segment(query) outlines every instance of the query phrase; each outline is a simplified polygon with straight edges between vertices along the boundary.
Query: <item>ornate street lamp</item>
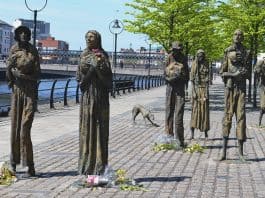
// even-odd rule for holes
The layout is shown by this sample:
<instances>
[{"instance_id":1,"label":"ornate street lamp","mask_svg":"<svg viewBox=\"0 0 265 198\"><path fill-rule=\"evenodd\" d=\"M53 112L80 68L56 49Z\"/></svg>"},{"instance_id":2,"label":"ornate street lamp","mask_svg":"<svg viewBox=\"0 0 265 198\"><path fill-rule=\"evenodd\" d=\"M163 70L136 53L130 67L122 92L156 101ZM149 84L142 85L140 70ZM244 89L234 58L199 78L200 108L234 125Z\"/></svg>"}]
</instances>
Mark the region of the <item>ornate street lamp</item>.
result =
<instances>
[{"instance_id":1,"label":"ornate street lamp","mask_svg":"<svg viewBox=\"0 0 265 198\"><path fill-rule=\"evenodd\" d=\"M25 0L25 4L28 10L32 11L33 13L34 11L34 25L33 30L34 28L33 37L33 44L35 48L36 46L36 30L37 16L37 12L39 12L43 10L46 6L47 4L47 0L43 0L44 2L43 6L38 9L36 8L31 8L28 3L27 1L29 0Z\"/></svg>"},{"instance_id":2,"label":"ornate street lamp","mask_svg":"<svg viewBox=\"0 0 265 198\"><path fill-rule=\"evenodd\" d=\"M117 65L117 35L121 33L122 32L124 28L123 29L123 24L120 20L116 19L112 21L111 21L109 25L109 29L112 34L114 34L114 56L113 63L114 69Z\"/></svg>"},{"instance_id":3,"label":"ornate street lamp","mask_svg":"<svg viewBox=\"0 0 265 198\"><path fill-rule=\"evenodd\" d=\"M113 68L113 78L115 81L115 77L116 70L115 72L117 65L117 35L121 33L122 32L124 28L123 24L120 20L116 19L112 21L111 21L109 25L109 29L110 31L114 36L114 51ZM115 98L115 82L113 85L113 95Z\"/></svg>"}]
</instances>

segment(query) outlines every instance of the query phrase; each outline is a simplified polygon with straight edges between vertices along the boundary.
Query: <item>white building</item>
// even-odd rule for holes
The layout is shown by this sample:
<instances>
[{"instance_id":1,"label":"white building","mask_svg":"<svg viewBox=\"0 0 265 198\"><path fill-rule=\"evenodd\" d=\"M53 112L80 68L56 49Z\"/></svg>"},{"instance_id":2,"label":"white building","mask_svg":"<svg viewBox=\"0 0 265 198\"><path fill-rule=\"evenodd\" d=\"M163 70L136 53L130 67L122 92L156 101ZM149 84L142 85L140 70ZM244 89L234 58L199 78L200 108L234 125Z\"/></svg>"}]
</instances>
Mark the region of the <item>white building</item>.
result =
<instances>
[{"instance_id":1,"label":"white building","mask_svg":"<svg viewBox=\"0 0 265 198\"><path fill-rule=\"evenodd\" d=\"M42 21L38 21L37 19L36 28L36 40L43 40L51 36L50 33L50 23L49 23ZM32 38L33 38L34 24L34 20L22 19L16 19L13 24L14 28L16 28L22 25L27 27L31 30L32 34Z\"/></svg>"},{"instance_id":2,"label":"white building","mask_svg":"<svg viewBox=\"0 0 265 198\"><path fill-rule=\"evenodd\" d=\"M13 27L7 23L1 20L0 21L0 59L6 58L8 55L14 39L13 40L13 35L12 31Z\"/></svg>"}]
</instances>

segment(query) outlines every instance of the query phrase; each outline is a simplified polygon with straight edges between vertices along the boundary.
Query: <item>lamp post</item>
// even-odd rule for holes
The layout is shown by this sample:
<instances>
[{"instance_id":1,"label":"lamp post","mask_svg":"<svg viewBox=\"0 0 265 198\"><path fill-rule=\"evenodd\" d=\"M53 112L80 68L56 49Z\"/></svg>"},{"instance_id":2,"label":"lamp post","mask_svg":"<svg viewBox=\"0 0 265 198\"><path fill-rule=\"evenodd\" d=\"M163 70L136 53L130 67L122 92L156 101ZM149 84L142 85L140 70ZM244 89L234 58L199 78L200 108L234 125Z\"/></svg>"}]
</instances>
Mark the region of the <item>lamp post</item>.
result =
<instances>
[{"instance_id":1,"label":"lamp post","mask_svg":"<svg viewBox=\"0 0 265 198\"><path fill-rule=\"evenodd\" d=\"M149 48L148 63L148 91L150 88L150 75L151 61L151 50L152 44L150 40L148 39L147 39L144 41L148 44Z\"/></svg>"},{"instance_id":2,"label":"lamp post","mask_svg":"<svg viewBox=\"0 0 265 198\"><path fill-rule=\"evenodd\" d=\"M39 12L43 10L46 6L47 4L47 0L42 0L45 1L43 6L38 9L36 8L32 9L29 5L27 1L28 0L25 0L25 4L28 10L32 11L34 14L34 19L33 34L33 44L35 48L36 46L36 30L37 16L37 12Z\"/></svg>"},{"instance_id":3,"label":"lamp post","mask_svg":"<svg viewBox=\"0 0 265 198\"><path fill-rule=\"evenodd\" d=\"M123 24L120 20L116 19L112 21L111 21L109 25L109 29L110 31L114 36L114 51L113 68L113 73L114 75L113 74L114 81L116 76L115 77L117 62L117 35L120 34L123 30L124 29ZM115 82L113 85L113 95L115 98Z\"/></svg>"}]
</instances>

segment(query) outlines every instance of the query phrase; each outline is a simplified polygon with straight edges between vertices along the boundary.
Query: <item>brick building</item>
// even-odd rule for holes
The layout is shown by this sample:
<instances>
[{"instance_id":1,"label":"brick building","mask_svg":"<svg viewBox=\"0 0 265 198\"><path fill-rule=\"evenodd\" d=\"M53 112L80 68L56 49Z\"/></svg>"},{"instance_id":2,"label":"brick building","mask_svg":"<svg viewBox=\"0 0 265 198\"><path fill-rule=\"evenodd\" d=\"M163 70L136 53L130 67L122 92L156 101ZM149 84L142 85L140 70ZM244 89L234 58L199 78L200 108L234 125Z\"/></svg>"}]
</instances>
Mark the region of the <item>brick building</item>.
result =
<instances>
[{"instance_id":1,"label":"brick building","mask_svg":"<svg viewBox=\"0 0 265 198\"><path fill-rule=\"evenodd\" d=\"M67 42L60 40L55 40L55 38L53 37L49 37L43 40L39 40L38 43L38 48L41 48L43 50L68 50L69 48L69 44Z\"/></svg>"}]
</instances>

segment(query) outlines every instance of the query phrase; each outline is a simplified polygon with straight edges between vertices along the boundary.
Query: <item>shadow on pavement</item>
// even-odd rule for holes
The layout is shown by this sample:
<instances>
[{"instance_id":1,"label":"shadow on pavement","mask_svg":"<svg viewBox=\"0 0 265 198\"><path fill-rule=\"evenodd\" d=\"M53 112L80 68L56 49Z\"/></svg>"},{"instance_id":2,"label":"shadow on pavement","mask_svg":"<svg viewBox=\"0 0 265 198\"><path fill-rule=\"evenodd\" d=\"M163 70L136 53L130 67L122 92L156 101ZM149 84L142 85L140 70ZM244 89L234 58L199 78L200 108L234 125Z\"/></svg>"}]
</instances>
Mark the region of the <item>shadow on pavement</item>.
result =
<instances>
[{"instance_id":1,"label":"shadow on pavement","mask_svg":"<svg viewBox=\"0 0 265 198\"><path fill-rule=\"evenodd\" d=\"M251 159L246 159L246 161L259 162L265 161L265 158L255 158Z\"/></svg>"},{"instance_id":2,"label":"shadow on pavement","mask_svg":"<svg viewBox=\"0 0 265 198\"><path fill-rule=\"evenodd\" d=\"M207 140L211 141L220 141L224 139L222 138L211 138ZM236 140L236 138L229 138L228 141L231 140Z\"/></svg>"},{"instance_id":3,"label":"shadow on pavement","mask_svg":"<svg viewBox=\"0 0 265 198\"><path fill-rule=\"evenodd\" d=\"M219 149L223 147L222 145L209 145L204 147L206 147L206 149ZM227 148L227 149L237 147L237 146L232 145L228 145Z\"/></svg>"},{"instance_id":4,"label":"shadow on pavement","mask_svg":"<svg viewBox=\"0 0 265 198\"><path fill-rule=\"evenodd\" d=\"M181 177L174 176L176 177L152 177L138 178L134 179L137 183L146 182L152 182L156 181L161 182L180 182L185 180L186 179L191 179L191 177L181 176L183 177L179 176Z\"/></svg>"},{"instance_id":5,"label":"shadow on pavement","mask_svg":"<svg viewBox=\"0 0 265 198\"><path fill-rule=\"evenodd\" d=\"M39 172L35 173L37 174L37 177L42 178L58 177L69 176L75 176L79 175L77 171L61 171L59 172L49 172L45 173Z\"/></svg>"},{"instance_id":6,"label":"shadow on pavement","mask_svg":"<svg viewBox=\"0 0 265 198\"><path fill-rule=\"evenodd\" d=\"M220 141L224 139L222 138L212 138L208 139L208 141ZM229 138L228 141L233 140L237 140L237 138L232 137L234 138ZM255 139L252 137L247 137L247 140L251 139Z\"/></svg>"}]
</instances>

